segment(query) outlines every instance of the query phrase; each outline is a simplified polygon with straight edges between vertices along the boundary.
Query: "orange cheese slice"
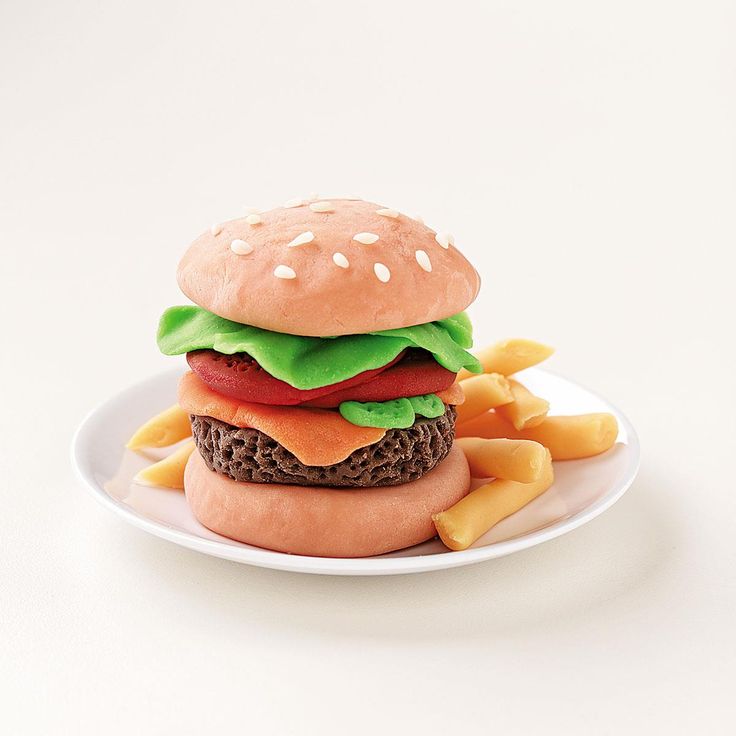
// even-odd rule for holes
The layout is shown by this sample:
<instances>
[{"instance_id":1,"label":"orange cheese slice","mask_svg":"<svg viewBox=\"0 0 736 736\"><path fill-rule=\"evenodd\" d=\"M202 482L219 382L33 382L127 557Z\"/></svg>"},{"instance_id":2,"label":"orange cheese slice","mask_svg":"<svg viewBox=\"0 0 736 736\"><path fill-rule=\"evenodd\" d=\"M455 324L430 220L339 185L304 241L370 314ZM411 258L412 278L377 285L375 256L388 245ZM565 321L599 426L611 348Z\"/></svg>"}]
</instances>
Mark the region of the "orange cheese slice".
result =
<instances>
[{"instance_id":1,"label":"orange cheese slice","mask_svg":"<svg viewBox=\"0 0 736 736\"><path fill-rule=\"evenodd\" d=\"M460 383L456 382L446 389L437 393L437 396L447 405L459 405L465 402L465 396Z\"/></svg>"},{"instance_id":2,"label":"orange cheese slice","mask_svg":"<svg viewBox=\"0 0 736 736\"><path fill-rule=\"evenodd\" d=\"M357 426L349 423L337 412L324 409L267 405L239 401L220 395L208 387L193 372L183 375L179 384L179 405L190 414L209 416L237 427L257 429L278 442L295 456L301 463L311 466L325 466L341 462L356 450L380 441L385 433L385 429Z\"/></svg>"}]
</instances>

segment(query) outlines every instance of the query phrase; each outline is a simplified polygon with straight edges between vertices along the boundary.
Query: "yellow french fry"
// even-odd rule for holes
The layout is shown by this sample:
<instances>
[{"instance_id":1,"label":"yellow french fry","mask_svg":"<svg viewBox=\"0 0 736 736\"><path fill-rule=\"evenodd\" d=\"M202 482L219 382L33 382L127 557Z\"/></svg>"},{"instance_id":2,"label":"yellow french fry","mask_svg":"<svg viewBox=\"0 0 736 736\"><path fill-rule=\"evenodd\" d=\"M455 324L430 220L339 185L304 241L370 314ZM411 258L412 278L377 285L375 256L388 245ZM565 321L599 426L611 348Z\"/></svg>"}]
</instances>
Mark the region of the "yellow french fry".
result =
<instances>
[{"instance_id":1,"label":"yellow french fry","mask_svg":"<svg viewBox=\"0 0 736 736\"><path fill-rule=\"evenodd\" d=\"M615 417L607 413L598 413L568 416L548 416L538 426L518 431L494 410L456 426L456 437L465 437L528 439L538 442L549 449L554 460L576 459L593 456L606 451L615 443L618 433L618 425Z\"/></svg>"},{"instance_id":2,"label":"yellow french fry","mask_svg":"<svg viewBox=\"0 0 736 736\"><path fill-rule=\"evenodd\" d=\"M553 483L554 475L550 453L547 450L543 471L538 481L526 484L507 480L497 479L476 489L447 510L433 516L433 522L442 541L449 548L456 551L466 549L498 522L514 513L546 491Z\"/></svg>"},{"instance_id":3,"label":"yellow french fry","mask_svg":"<svg viewBox=\"0 0 736 736\"><path fill-rule=\"evenodd\" d=\"M516 431L537 426L542 423L549 411L549 402L536 396L515 380L509 378L510 390L514 401L499 407L497 413L513 424Z\"/></svg>"},{"instance_id":4,"label":"yellow french fry","mask_svg":"<svg viewBox=\"0 0 736 736\"><path fill-rule=\"evenodd\" d=\"M476 478L499 478L524 483L531 483L539 480L545 467L548 452L544 446L536 442L525 440L503 439L487 439L468 437L456 439L456 443L463 451L469 464L471 475Z\"/></svg>"},{"instance_id":5,"label":"yellow french fry","mask_svg":"<svg viewBox=\"0 0 736 736\"><path fill-rule=\"evenodd\" d=\"M189 415L177 404L176 404L150 419L135 432L126 445L127 449L136 450L144 448L158 448L172 445L192 435Z\"/></svg>"},{"instance_id":6,"label":"yellow french fry","mask_svg":"<svg viewBox=\"0 0 736 736\"><path fill-rule=\"evenodd\" d=\"M463 381L461 385L466 400L461 404L457 406L457 422L466 421L491 409L513 401L513 397L510 389L509 382L505 377L499 374L484 374L471 377Z\"/></svg>"},{"instance_id":7,"label":"yellow french fry","mask_svg":"<svg viewBox=\"0 0 736 736\"><path fill-rule=\"evenodd\" d=\"M134 477L134 482L142 485L163 487L180 490L184 488L184 471L188 460L195 447L194 442L191 440L162 460L143 469Z\"/></svg>"},{"instance_id":8,"label":"yellow french fry","mask_svg":"<svg viewBox=\"0 0 736 736\"><path fill-rule=\"evenodd\" d=\"M516 338L499 342L478 352L477 356L481 363L485 373L499 373L505 376L511 375L519 371L537 364L548 358L555 351L551 347L529 340ZM473 375L463 368L458 375L458 380L463 381Z\"/></svg>"}]
</instances>

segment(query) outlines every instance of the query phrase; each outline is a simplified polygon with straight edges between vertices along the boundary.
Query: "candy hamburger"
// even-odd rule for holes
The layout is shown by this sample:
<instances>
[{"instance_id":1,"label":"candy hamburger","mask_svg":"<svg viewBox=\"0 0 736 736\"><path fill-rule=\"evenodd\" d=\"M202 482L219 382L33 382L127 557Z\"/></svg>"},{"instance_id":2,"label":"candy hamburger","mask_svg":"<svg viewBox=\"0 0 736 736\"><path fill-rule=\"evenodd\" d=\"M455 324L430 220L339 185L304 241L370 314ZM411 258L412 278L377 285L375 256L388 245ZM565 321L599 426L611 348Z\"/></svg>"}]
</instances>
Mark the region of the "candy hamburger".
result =
<instances>
[{"instance_id":1,"label":"candy hamburger","mask_svg":"<svg viewBox=\"0 0 736 736\"><path fill-rule=\"evenodd\" d=\"M479 362L467 351L472 345L472 328L464 311L479 293L480 277L447 235L436 233L418 220L365 200L295 200L284 206L214 226L191 245L178 267L178 286L195 305L169 308L161 317L157 344L166 355L185 355L190 369L179 382L179 404L190 416L196 449L187 463L184 479L186 497L196 518L209 529L241 542L289 553L334 557L371 556L414 545L436 535L431 516L450 507L470 491L468 463L454 443L456 406L464 397L455 380L458 371L482 372Z\"/></svg>"}]
</instances>

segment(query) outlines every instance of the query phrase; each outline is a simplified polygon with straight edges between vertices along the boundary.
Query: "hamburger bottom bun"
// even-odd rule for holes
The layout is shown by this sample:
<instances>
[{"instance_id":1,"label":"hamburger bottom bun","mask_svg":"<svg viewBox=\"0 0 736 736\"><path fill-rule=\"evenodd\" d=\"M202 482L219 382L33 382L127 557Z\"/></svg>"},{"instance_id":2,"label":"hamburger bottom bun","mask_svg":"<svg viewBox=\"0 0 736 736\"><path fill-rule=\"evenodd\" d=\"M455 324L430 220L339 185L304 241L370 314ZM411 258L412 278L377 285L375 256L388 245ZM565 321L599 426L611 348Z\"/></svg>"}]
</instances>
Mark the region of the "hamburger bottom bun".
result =
<instances>
[{"instance_id":1,"label":"hamburger bottom bun","mask_svg":"<svg viewBox=\"0 0 736 736\"><path fill-rule=\"evenodd\" d=\"M470 477L467 462L461 449L454 445L445 460L419 479L403 485L346 490L318 486L304 487L291 485L238 482L208 469L199 452L192 453L185 470L184 486L187 499L197 520L214 532L251 545L288 553L324 557L363 557L377 555L415 545L437 535L431 516L448 508L469 493Z\"/></svg>"}]
</instances>

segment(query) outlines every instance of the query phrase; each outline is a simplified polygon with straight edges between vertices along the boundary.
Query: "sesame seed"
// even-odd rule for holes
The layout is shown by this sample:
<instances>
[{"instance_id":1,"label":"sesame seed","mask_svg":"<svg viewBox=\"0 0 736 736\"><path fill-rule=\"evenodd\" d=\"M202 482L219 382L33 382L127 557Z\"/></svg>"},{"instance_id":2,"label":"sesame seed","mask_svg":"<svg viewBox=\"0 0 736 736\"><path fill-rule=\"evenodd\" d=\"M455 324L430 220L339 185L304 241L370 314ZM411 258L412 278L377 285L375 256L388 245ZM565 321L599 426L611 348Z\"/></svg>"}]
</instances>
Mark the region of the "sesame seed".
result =
<instances>
[{"instance_id":1,"label":"sesame seed","mask_svg":"<svg viewBox=\"0 0 736 736\"><path fill-rule=\"evenodd\" d=\"M411 218L413 219L417 222L421 224L424 224L424 220L421 215L416 214Z\"/></svg>"},{"instance_id":2,"label":"sesame seed","mask_svg":"<svg viewBox=\"0 0 736 736\"><path fill-rule=\"evenodd\" d=\"M248 205L243 206L244 213L249 215L252 214L260 214L261 211L260 208Z\"/></svg>"},{"instance_id":3,"label":"sesame seed","mask_svg":"<svg viewBox=\"0 0 736 736\"><path fill-rule=\"evenodd\" d=\"M378 262L374 264L374 272L376 276L381 282L385 283L389 281L391 277L391 274L389 270L384 264Z\"/></svg>"},{"instance_id":4,"label":"sesame seed","mask_svg":"<svg viewBox=\"0 0 736 736\"><path fill-rule=\"evenodd\" d=\"M296 247L310 243L314 240L314 234L310 231L306 231L295 237L288 245L288 247Z\"/></svg>"},{"instance_id":5,"label":"sesame seed","mask_svg":"<svg viewBox=\"0 0 736 736\"><path fill-rule=\"evenodd\" d=\"M367 232L362 232L353 236L353 240L365 245L369 245L373 244L379 240L379 236L375 234Z\"/></svg>"},{"instance_id":6,"label":"sesame seed","mask_svg":"<svg viewBox=\"0 0 736 736\"><path fill-rule=\"evenodd\" d=\"M251 213L245 218L247 223L250 225L254 225L262 223L262 218L259 214L255 213Z\"/></svg>"},{"instance_id":7,"label":"sesame seed","mask_svg":"<svg viewBox=\"0 0 736 736\"><path fill-rule=\"evenodd\" d=\"M435 237L436 241L442 248L447 249L449 248L449 245L454 245L454 238L451 234L447 233L437 233Z\"/></svg>"},{"instance_id":8,"label":"sesame seed","mask_svg":"<svg viewBox=\"0 0 736 736\"><path fill-rule=\"evenodd\" d=\"M241 239L234 239L230 245L231 250L238 255L246 255L252 253L254 249L252 245Z\"/></svg>"},{"instance_id":9,"label":"sesame seed","mask_svg":"<svg viewBox=\"0 0 736 736\"><path fill-rule=\"evenodd\" d=\"M415 257L417 262L424 271L428 272L432 272L432 265L429 257L427 253L423 250L417 250L415 253Z\"/></svg>"},{"instance_id":10,"label":"sesame seed","mask_svg":"<svg viewBox=\"0 0 736 736\"><path fill-rule=\"evenodd\" d=\"M319 202L314 202L309 205L310 210L321 213L329 212L334 211L332 203L328 201L321 201Z\"/></svg>"},{"instance_id":11,"label":"sesame seed","mask_svg":"<svg viewBox=\"0 0 736 736\"><path fill-rule=\"evenodd\" d=\"M274 276L281 279L295 279L296 275L295 271L291 268L285 265L278 265L274 270Z\"/></svg>"},{"instance_id":12,"label":"sesame seed","mask_svg":"<svg viewBox=\"0 0 736 736\"><path fill-rule=\"evenodd\" d=\"M400 213L396 210L387 208L385 209L380 209L376 211L378 215L391 218L398 218Z\"/></svg>"},{"instance_id":13,"label":"sesame seed","mask_svg":"<svg viewBox=\"0 0 736 736\"><path fill-rule=\"evenodd\" d=\"M215 224L214 224L210 227L210 231L213 236L217 236L220 232L222 232L223 227L221 224L217 223Z\"/></svg>"},{"instance_id":14,"label":"sesame seed","mask_svg":"<svg viewBox=\"0 0 736 736\"><path fill-rule=\"evenodd\" d=\"M348 260L345 255L339 252L335 252L332 257L333 261L338 267L346 269L350 265Z\"/></svg>"},{"instance_id":15,"label":"sesame seed","mask_svg":"<svg viewBox=\"0 0 736 736\"><path fill-rule=\"evenodd\" d=\"M289 200L285 202L283 206L286 208L293 208L303 206L305 203L303 199L299 198L295 198Z\"/></svg>"}]
</instances>

